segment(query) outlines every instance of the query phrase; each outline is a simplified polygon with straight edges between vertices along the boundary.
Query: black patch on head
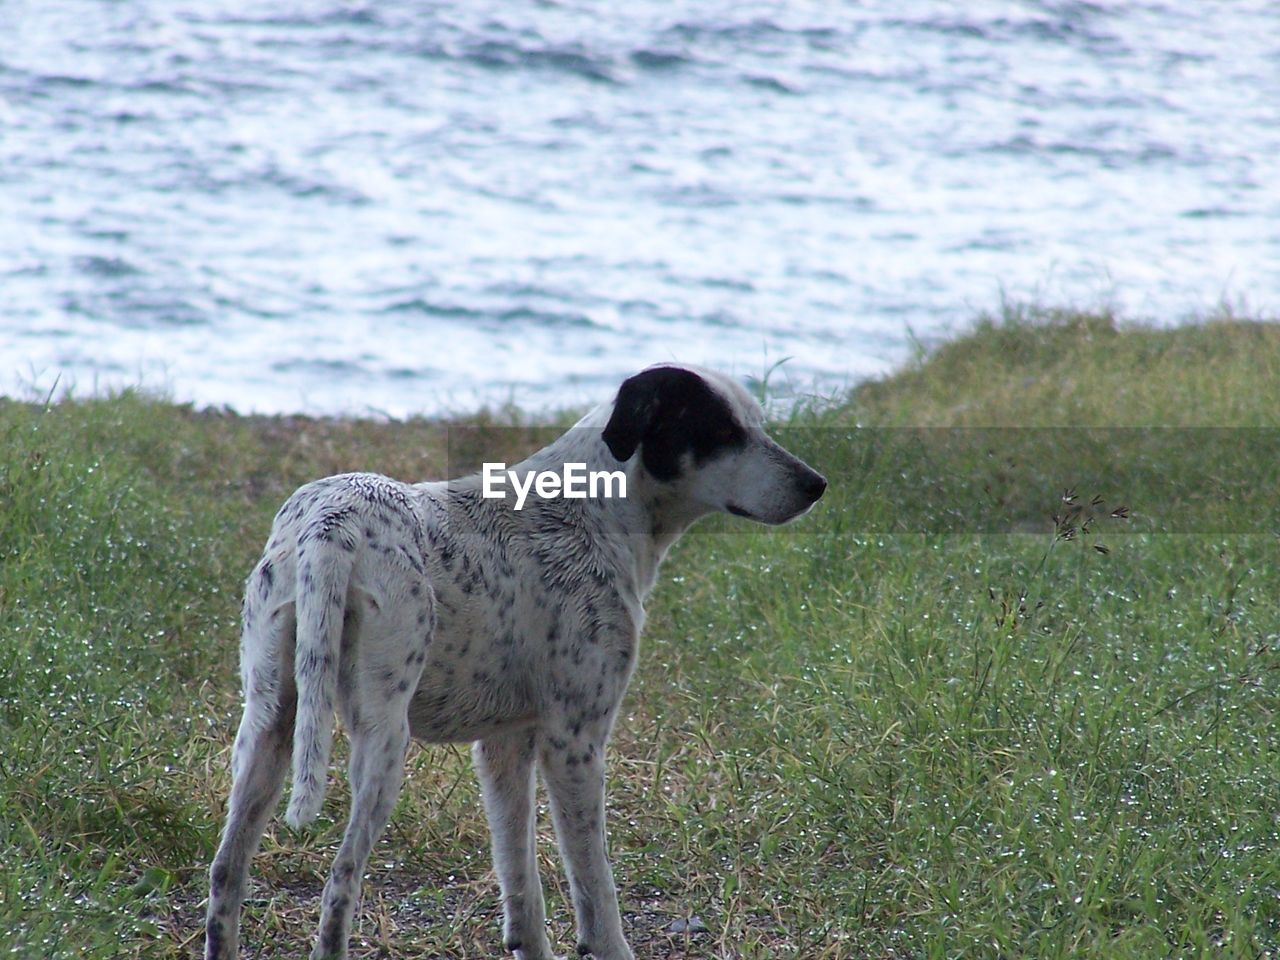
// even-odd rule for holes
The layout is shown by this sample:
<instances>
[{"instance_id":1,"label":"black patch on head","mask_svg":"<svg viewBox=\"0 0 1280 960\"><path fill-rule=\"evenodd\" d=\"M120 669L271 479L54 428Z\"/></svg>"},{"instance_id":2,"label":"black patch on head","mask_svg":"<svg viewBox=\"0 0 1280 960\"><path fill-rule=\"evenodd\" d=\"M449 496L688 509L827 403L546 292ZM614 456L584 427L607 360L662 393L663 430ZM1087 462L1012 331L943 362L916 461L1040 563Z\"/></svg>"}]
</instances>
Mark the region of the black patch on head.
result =
<instances>
[{"instance_id":1,"label":"black patch on head","mask_svg":"<svg viewBox=\"0 0 1280 960\"><path fill-rule=\"evenodd\" d=\"M611 417L601 436L612 453L620 462L630 459L639 447L644 468L658 480L671 481L679 475L681 460L689 454L697 465L729 451L740 448L746 443L746 430L735 420L729 405L704 379L691 371L673 367L659 367L644 371L626 380L620 388Z\"/></svg>"}]
</instances>

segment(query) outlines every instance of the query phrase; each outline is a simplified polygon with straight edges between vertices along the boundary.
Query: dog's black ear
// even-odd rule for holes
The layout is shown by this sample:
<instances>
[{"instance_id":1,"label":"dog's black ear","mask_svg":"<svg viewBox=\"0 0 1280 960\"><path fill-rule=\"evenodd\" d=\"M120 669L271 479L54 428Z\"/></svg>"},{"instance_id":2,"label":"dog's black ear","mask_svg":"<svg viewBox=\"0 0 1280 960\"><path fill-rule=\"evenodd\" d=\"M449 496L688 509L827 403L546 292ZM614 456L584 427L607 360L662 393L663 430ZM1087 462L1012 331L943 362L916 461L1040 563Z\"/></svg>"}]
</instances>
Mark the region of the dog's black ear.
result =
<instances>
[{"instance_id":1,"label":"dog's black ear","mask_svg":"<svg viewBox=\"0 0 1280 960\"><path fill-rule=\"evenodd\" d=\"M660 393L670 374L669 369L653 368L632 376L623 383L618 392L610 419L603 431L602 437L614 457L623 462L629 460L635 453L645 434L653 422L658 409Z\"/></svg>"}]
</instances>

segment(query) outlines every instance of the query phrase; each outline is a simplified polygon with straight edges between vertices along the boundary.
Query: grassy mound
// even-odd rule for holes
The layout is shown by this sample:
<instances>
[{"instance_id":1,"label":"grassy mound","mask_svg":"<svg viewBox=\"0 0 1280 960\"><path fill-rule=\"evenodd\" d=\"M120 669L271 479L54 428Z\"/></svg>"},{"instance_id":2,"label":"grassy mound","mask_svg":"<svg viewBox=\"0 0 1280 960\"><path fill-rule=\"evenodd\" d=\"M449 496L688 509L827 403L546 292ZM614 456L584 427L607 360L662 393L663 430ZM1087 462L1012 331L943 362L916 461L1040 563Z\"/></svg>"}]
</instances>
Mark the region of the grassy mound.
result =
<instances>
[{"instance_id":1,"label":"grassy mound","mask_svg":"<svg viewBox=\"0 0 1280 960\"><path fill-rule=\"evenodd\" d=\"M611 769L611 846L630 933L641 957L1259 957L1280 942L1276 812L1280 807L1280 598L1276 589L1275 452L1280 406L1280 327L1229 320L1173 330L1127 328L1108 316L1025 311L988 321L830 408L798 410L780 430L833 479L827 499L794 527L766 531L724 518L702 524L675 549L652 600L641 666L618 723ZM42 406L0 401L0 919L15 957L189 957L199 948L204 879L225 804L229 747L238 717L236 622L240 589L279 503L300 482L327 473L364 468L412 479L445 473L451 425L233 417L131 395ZM464 750L413 749L404 798L371 863L355 956L500 956L487 835ZM296 836L277 820L265 839L245 917L245 946L256 956L301 956L308 949L320 886L346 816L344 790L331 789L318 831ZM469 443L509 460L533 442L505 416L468 420ZM549 840L542 848L554 939L571 945L566 891ZM696 913L709 933L668 934L670 920Z\"/></svg>"}]
</instances>

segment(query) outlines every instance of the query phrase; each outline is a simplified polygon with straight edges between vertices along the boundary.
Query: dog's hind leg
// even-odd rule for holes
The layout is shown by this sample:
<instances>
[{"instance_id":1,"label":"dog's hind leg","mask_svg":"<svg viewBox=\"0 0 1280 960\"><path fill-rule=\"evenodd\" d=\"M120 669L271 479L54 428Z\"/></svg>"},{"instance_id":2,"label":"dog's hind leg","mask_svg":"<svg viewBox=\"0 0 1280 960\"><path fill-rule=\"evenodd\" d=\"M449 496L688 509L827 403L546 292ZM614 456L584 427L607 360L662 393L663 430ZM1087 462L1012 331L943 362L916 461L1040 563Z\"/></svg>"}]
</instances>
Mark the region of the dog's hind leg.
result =
<instances>
[{"instance_id":1,"label":"dog's hind leg","mask_svg":"<svg viewBox=\"0 0 1280 960\"><path fill-rule=\"evenodd\" d=\"M339 674L338 702L348 729L351 746L349 773L352 801L350 819L323 894L319 931L312 959L346 958L351 925L369 855L385 827L399 795L409 737L408 705L419 679L431 637L432 621L430 592L419 587L420 603L388 603L385 611L371 598L357 592L349 602L357 608L344 629L342 665Z\"/></svg>"},{"instance_id":2,"label":"dog's hind leg","mask_svg":"<svg viewBox=\"0 0 1280 960\"><path fill-rule=\"evenodd\" d=\"M259 635L247 609L245 628L246 637L245 708L232 753L233 784L223 836L211 868L205 955L208 960L231 960L238 955L239 919L248 869L269 818L279 801L290 758L297 696L292 673L293 619L291 607L285 606L266 616Z\"/></svg>"},{"instance_id":3,"label":"dog's hind leg","mask_svg":"<svg viewBox=\"0 0 1280 960\"><path fill-rule=\"evenodd\" d=\"M545 904L537 866L535 832L535 780L534 771L536 731L519 730L478 741L473 749L474 764L481 786L484 804L491 830L493 861L502 892L504 919L504 945L520 960L552 960L553 956L545 925Z\"/></svg>"}]
</instances>

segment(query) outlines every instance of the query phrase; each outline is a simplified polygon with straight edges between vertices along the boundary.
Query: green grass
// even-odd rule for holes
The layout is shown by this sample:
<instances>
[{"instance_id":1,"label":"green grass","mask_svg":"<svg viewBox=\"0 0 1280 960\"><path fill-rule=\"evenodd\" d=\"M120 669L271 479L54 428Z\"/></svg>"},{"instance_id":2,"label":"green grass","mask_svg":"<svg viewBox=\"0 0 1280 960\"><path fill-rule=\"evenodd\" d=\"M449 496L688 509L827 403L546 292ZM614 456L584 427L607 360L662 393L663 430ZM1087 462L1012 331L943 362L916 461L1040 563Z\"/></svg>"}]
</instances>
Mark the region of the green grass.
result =
<instances>
[{"instance_id":1,"label":"green grass","mask_svg":"<svg viewBox=\"0 0 1280 960\"><path fill-rule=\"evenodd\" d=\"M795 411L783 432L833 479L827 499L794 527L768 531L717 518L683 540L661 572L638 673L618 723L611 763L611 851L639 957L1262 957L1280 952L1280 601L1275 428L1280 420L1280 327L1225 319L1169 331L1126 326L1106 315L1010 310L831 406ZM413 478L441 475L448 457L443 425L222 417L128 394L48 406L0 401L0 924L0 945L18 957L189 957L199 949L204 879L226 801L228 750L238 716L236 623L240 589L280 501L304 479L354 468ZM500 956L485 828L464 750L414 749L405 794L374 860L353 952L358 957ZM266 837L245 919L245 947L269 956L304 956L321 882L345 816L344 791L332 789L318 830L297 836L277 821ZM544 869L555 939L572 949L564 885L545 823ZM508 414L471 419L479 447L512 460L523 438ZM696 913L710 934L665 936L666 922Z\"/></svg>"}]
</instances>

